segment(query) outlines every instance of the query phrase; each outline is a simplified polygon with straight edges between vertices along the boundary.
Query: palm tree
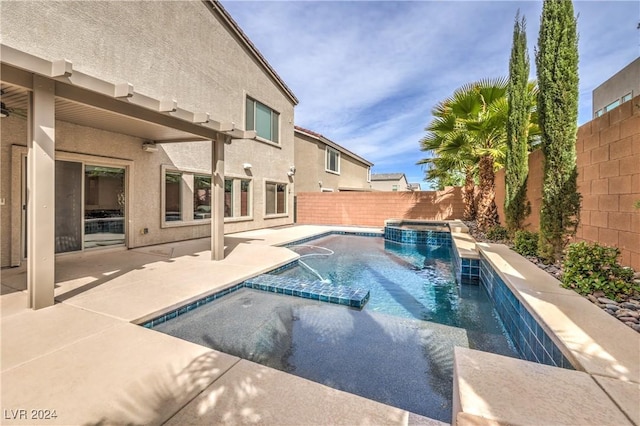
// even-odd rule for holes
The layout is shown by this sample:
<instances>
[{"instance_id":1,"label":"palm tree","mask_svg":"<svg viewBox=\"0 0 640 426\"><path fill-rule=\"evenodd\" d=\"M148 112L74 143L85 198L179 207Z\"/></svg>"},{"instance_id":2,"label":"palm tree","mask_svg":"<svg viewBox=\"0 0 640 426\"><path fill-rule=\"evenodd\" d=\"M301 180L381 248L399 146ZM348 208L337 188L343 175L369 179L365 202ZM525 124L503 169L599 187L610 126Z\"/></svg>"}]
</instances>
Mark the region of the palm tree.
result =
<instances>
[{"instance_id":1,"label":"palm tree","mask_svg":"<svg viewBox=\"0 0 640 426\"><path fill-rule=\"evenodd\" d=\"M475 183L474 178L476 171L477 160L474 156L467 136L459 125L457 117L453 113L448 99L437 104L432 111L434 118L426 129L427 135L420 140L421 151L428 152L431 156L418 161L417 165L425 165L427 169L425 175L425 180L435 180L439 181L446 180L457 174L464 174L463 197L465 208L462 220L472 220L476 219L475 192Z\"/></svg>"},{"instance_id":2,"label":"palm tree","mask_svg":"<svg viewBox=\"0 0 640 426\"><path fill-rule=\"evenodd\" d=\"M503 163L505 152L507 107L508 107L506 96L507 79L488 79L465 85L455 91L453 95L438 104L433 111L434 118L426 129L428 133L421 141L421 150L430 151L437 157L456 158L464 168L466 176L465 201L474 193L466 188L472 186L473 172L477 170L479 185L479 194L477 208L478 227L482 230L486 230L498 223L497 207L495 203L495 167ZM421 160L436 165L437 160ZM466 202L467 207L474 203Z\"/></svg>"}]
</instances>

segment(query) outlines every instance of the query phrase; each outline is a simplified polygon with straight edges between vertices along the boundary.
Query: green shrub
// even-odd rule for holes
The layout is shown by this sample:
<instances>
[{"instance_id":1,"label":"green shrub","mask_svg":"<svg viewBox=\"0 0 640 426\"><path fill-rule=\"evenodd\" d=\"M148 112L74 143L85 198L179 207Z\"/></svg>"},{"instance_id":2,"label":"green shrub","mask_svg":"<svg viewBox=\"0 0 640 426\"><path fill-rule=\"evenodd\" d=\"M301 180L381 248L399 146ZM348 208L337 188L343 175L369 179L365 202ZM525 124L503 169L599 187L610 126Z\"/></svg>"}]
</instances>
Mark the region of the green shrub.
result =
<instances>
[{"instance_id":1,"label":"green shrub","mask_svg":"<svg viewBox=\"0 0 640 426\"><path fill-rule=\"evenodd\" d=\"M603 292L608 299L619 300L621 295L630 295L636 292L640 292L640 286L633 283L633 269L622 267L617 260L620 253L619 248L605 247L598 244L590 244L583 242L570 244L565 257L562 283L564 287L573 289L580 294L587 295L599 290Z\"/></svg>"},{"instance_id":2,"label":"green shrub","mask_svg":"<svg viewBox=\"0 0 640 426\"><path fill-rule=\"evenodd\" d=\"M521 231L516 231L514 241L514 250L523 256L537 256L538 248L538 243L539 235L534 232L523 230L519 230Z\"/></svg>"},{"instance_id":3,"label":"green shrub","mask_svg":"<svg viewBox=\"0 0 640 426\"><path fill-rule=\"evenodd\" d=\"M508 233L507 229L499 225L497 225L489 229L486 235L489 240L494 241L498 241L507 240L508 238Z\"/></svg>"}]
</instances>

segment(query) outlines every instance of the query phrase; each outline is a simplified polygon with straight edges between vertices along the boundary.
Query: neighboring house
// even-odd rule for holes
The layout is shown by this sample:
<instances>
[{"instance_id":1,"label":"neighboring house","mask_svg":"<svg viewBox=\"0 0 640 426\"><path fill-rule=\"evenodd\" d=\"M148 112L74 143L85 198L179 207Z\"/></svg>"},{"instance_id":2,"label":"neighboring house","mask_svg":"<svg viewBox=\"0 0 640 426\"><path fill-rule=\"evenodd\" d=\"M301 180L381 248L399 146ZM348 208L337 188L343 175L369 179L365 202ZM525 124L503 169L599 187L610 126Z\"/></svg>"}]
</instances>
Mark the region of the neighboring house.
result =
<instances>
[{"instance_id":1,"label":"neighboring house","mask_svg":"<svg viewBox=\"0 0 640 426\"><path fill-rule=\"evenodd\" d=\"M30 306L37 308L52 305L56 255L117 247L126 248L211 236L212 259L224 257L224 233L293 223L293 181L287 174L294 163L294 109L297 99L217 0L173 2L2 2L0 49L2 101L1 136L0 234L1 266L17 266L26 260Z\"/></svg>"},{"instance_id":2,"label":"neighboring house","mask_svg":"<svg viewBox=\"0 0 640 426\"><path fill-rule=\"evenodd\" d=\"M410 191L412 190L409 186L408 182L404 173L387 173L383 174L371 174L371 181L372 189L379 191Z\"/></svg>"},{"instance_id":3,"label":"neighboring house","mask_svg":"<svg viewBox=\"0 0 640 426\"><path fill-rule=\"evenodd\" d=\"M420 183L415 183L415 182L413 183L409 183L408 185L408 189L411 191L420 191L421 189Z\"/></svg>"},{"instance_id":4,"label":"neighboring house","mask_svg":"<svg viewBox=\"0 0 640 426\"><path fill-rule=\"evenodd\" d=\"M295 192L370 191L370 172L372 163L319 134L295 125L294 139L295 143Z\"/></svg>"},{"instance_id":5,"label":"neighboring house","mask_svg":"<svg viewBox=\"0 0 640 426\"><path fill-rule=\"evenodd\" d=\"M640 56L592 91L592 101L593 117L596 118L613 109L623 103L631 100L635 96L640 95Z\"/></svg>"}]
</instances>

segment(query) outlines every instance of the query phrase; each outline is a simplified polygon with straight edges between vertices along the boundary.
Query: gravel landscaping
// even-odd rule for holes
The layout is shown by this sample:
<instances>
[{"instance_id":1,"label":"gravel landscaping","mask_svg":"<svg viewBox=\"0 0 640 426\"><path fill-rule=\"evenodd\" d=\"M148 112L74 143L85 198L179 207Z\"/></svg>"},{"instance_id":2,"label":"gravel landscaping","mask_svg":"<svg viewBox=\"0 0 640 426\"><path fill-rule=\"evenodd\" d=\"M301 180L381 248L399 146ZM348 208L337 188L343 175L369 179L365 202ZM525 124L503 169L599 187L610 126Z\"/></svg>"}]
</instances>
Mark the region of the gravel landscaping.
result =
<instances>
[{"instance_id":1,"label":"gravel landscaping","mask_svg":"<svg viewBox=\"0 0 640 426\"><path fill-rule=\"evenodd\" d=\"M601 308L605 311L636 331L640 333L640 294L636 294L632 296L621 296L621 301L615 301L605 297L603 292L597 291L586 296L587 299ZM464 221L465 225L469 228L469 233L478 242L485 242L505 244L513 249L513 243L508 240L501 240L497 241L488 239L485 233L481 232L474 221ZM546 265L540 259L534 256L524 256L529 260L558 280L562 280L562 263ZM640 284L640 271L635 273L634 280Z\"/></svg>"}]
</instances>

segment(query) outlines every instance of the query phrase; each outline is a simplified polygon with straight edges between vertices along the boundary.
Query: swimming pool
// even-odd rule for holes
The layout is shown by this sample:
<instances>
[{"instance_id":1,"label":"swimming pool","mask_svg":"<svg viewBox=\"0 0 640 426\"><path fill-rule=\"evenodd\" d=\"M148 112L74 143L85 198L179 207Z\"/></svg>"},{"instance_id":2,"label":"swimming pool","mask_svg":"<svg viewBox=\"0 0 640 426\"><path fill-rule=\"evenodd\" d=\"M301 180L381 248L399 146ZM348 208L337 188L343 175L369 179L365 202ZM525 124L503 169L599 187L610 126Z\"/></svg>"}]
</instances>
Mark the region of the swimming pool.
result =
<instances>
[{"instance_id":1,"label":"swimming pool","mask_svg":"<svg viewBox=\"0 0 640 426\"><path fill-rule=\"evenodd\" d=\"M370 300L362 310L248 289L242 289L160 325L154 326L156 330L247 359L343 390L443 421L451 421L453 346L463 346L518 357L483 289L476 285L456 285L451 262L450 247L445 244L426 246L405 245L386 241L379 237L330 235L289 248L300 253L304 264L280 272L281 276L303 279L331 281L332 285L363 286L370 290Z\"/></svg>"}]
</instances>

